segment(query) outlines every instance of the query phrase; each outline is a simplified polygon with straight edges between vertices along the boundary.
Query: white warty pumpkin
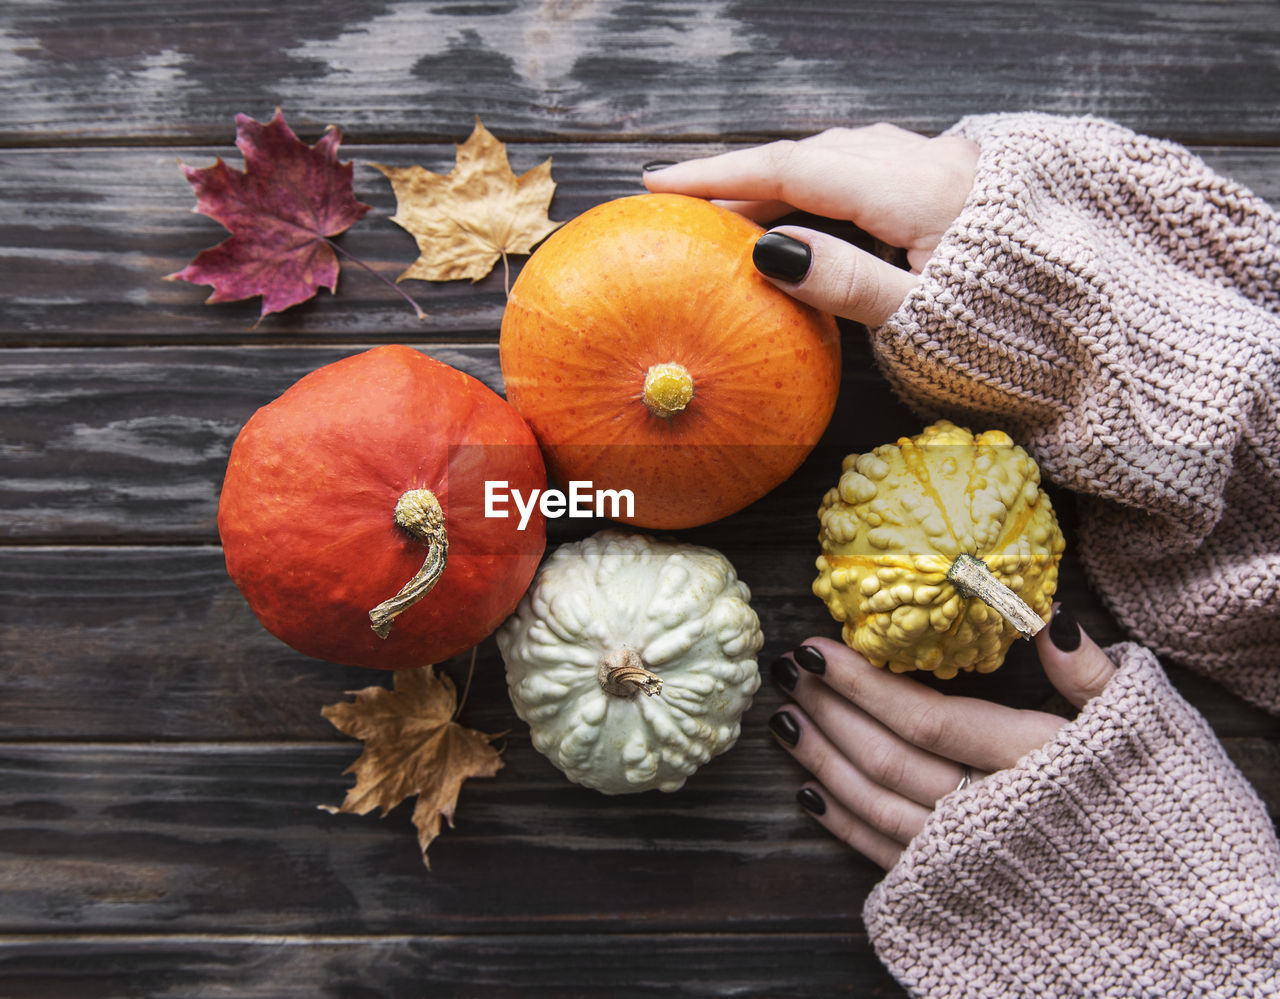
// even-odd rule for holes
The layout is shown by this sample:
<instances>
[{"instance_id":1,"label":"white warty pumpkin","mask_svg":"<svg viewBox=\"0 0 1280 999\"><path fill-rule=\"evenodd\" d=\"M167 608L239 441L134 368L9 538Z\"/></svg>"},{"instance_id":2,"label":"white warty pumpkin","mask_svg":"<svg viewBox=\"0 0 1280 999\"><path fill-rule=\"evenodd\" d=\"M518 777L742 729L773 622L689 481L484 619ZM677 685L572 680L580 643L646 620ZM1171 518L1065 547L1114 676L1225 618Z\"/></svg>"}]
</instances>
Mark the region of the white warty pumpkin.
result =
<instances>
[{"instance_id":1,"label":"white warty pumpkin","mask_svg":"<svg viewBox=\"0 0 1280 999\"><path fill-rule=\"evenodd\" d=\"M506 667L509 692L517 713L530 727L533 745L573 781L609 794L679 789L699 766L733 746L740 734L740 719L760 684L756 655L764 642L757 616L749 604L749 591L727 559L713 549L607 529L579 542L561 545L544 563L517 609L496 634Z\"/></svg>"}]
</instances>

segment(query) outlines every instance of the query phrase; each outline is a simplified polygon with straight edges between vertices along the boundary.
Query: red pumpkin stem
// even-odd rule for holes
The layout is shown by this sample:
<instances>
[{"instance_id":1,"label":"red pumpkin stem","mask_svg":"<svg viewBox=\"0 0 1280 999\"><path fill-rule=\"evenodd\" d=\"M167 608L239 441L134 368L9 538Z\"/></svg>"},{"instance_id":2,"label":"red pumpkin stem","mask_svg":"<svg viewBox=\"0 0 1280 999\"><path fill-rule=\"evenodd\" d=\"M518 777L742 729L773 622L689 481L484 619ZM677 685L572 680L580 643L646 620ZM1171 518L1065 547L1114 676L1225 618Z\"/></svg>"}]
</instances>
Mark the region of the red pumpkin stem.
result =
<instances>
[{"instance_id":1,"label":"red pumpkin stem","mask_svg":"<svg viewBox=\"0 0 1280 999\"><path fill-rule=\"evenodd\" d=\"M639 690L650 696L660 693L663 683L661 678L644 667L640 656L633 649L624 647L613 652L601 659L598 669L598 680L605 693L625 698L633 697Z\"/></svg>"},{"instance_id":2,"label":"red pumpkin stem","mask_svg":"<svg viewBox=\"0 0 1280 999\"><path fill-rule=\"evenodd\" d=\"M1020 596L994 576L983 561L964 552L956 557L946 575L962 597L977 598L998 612L1026 638L1032 638L1045 626L1045 622Z\"/></svg>"},{"instance_id":3,"label":"red pumpkin stem","mask_svg":"<svg viewBox=\"0 0 1280 999\"><path fill-rule=\"evenodd\" d=\"M417 489L405 492L396 504L394 517L396 524L407 531L413 539L427 546L428 551L422 567L408 583L393 597L376 606L369 613L372 628L379 637L385 638L389 635L395 618L429 593L444 572L448 553L448 542L443 511L434 493L427 489Z\"/></svg>"}]
</instances>

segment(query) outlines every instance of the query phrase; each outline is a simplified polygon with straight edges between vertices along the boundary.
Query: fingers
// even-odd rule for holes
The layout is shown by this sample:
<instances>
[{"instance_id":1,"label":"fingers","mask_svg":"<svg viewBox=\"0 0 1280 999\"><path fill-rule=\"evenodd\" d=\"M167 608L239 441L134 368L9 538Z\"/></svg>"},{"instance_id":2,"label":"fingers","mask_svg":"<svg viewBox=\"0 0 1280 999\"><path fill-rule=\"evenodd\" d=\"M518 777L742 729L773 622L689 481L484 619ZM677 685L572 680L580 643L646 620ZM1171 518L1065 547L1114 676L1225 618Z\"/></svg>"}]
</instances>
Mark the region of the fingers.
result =
<instances>
[{"instance_id":1,"label":"fingers","mask_svg":"<svg viewBox=\"0 0 1280 999\"><path fill-rule=\"evenodd\" d=\"M954 781L925 806L903 795L867 773L850 758L844 745L827 738L825 730L798 707L787 707L776 712L769 725L777 739L816 779L803 786L797 796L798 803L832 834L885 869L893 866L908 842L921 832L937 798L958 788L963 771L951 763L947 780ZM898 786L910 787L910 779Z\"/></svg>"},{"instance_id":2,"label":"fingers","mask_svg":"<svg viewBox=\"0 0 1280 999\"><path fill-rule=\"evenodd\" d=\"M916 152L925 138L892 126L872 126L862 129L834 129L799 141L783 140L675 164L643 175L650 192L680 193L698 197L756 202L778 202L796 209L830 218L846 219L885 239L876 229L894 216L894 206L911 204L910 195L919 195L919 174L924 168Z\"/></svg>"},{"instance_id":3,"label":"fingers","mask_svg":"<svg viewBox=\"0 0 1280 999\"><path fill-rule=\"evenodd\" d=\"M1079 708L1102 691L1106 684L1117 671L1116 667L1079 626L1074 616L1059 605L1055 605L1053 617L1048 627L1041 630L1036 639L1037 650L1042 664L1051 683L1070 703Z\"/></svg>"},{"instance_id":4,"label":"fingers","mask_svg":"<svg viewBox=\"0 0 1280 999\"><path fill-rule=\"evenodd\" d=\"M775 201L737 201L721 199L716 199L715 203L749 219L761 225L765 225L772 220L777 219L794 211L792 207L781 202Z\"/></svg>"},{"instance_id":5,"label":"fingers","mask_svg":"<svg viewBox=\"0 0 1280 999\"><path fill-rule=\"evenodd\" d=\"M921 749L906 741L858 707L836 693L819 678L807 673L803 679L793 661L784 657L773 665L772 671L775 682L793 695L802 711L794 716L804 721L799 730L802 734L808 726L815 727L838 752L873 783L928 808L932 808L940 798L956 789L964 774L962 765ZM807 743L798 756L809 751L811 744ZM980 779L983 774L975 773L972 779Z\"/></svg>"},{"instance_id":6,"label":"fingers","mask_svg":"<svg viewBox=\"0 0 1280 999\"><path fill-rule=\"evenodd\" d=\"M795 209L825 217L850 221L884 242L919 254L929 252L961 209L973 182L978 153L975 144L956 136L924 137L886 124L854 129L835 129L798 141L785 140L646 170L642 179L651 192L676 193L741 204L745 214L757 219L774 218Z\"/></svg>"},{"instance_id":7,"label":"fingers","mask_svg":"<svg viewBox=\"0 0 1280 999\"><path fill-rule=\"evenodd\" d=\"M850 177L845 155L830 149L784 140L675 164L643 175L644 184L653 193L679 193L696 197L745 201L781 202L793 208L831 218L851 218L861 213L855 180L872 188L885 177L870 169L867 159L858 159L864 175L860 178Z\"/></svg>"},{"instance_id":8,"label":"fingers","mask_svg":"<svg viewBox=\"0 0 1280 999\"><path fill-rule=\"evenodd\" d=\"M642 178L649 190L712 199L756 221L765 222L794 210L851 222L888 245L905 249L912 270L918 272L963 206L973 182L979 152L974 144L957 136L925 137L890 125L881 124L855 129L834 129L797 141L785 140L678 163L650 163ZM820 310L873 326L882 325L897 309L918 281L911 274L828 234L796 227L777 227L759 240L754 257L758 270L790 294Z\"/></svg>"},{"instance_id":9,"label":"fingers","mask_svg":"<svg viewBox=\"0 0 1280 999\"><path fill-rule=\"evenodd\" d=\"M1051 740L1065 722L1061 717L1042 712L1013 709L978 699L946 695L902 675L879 669L840 643L816 637L772 664L773 679L797 701L777 711L769 724L778 741L816 778L802 788L797 800L829 831L883 867L892 866L942 797L1007 766ZM1036 639L1042 663L1055 688L1078 708L1100 693L1117 669L1068 612L1055 604L1053 619Z\"/></svg>"},{"instance_id":10,"label":"fingers","mask_svg":"<svg viewBox=\"0 0 1280 999\"><path fill-rule=\"evenodd\" d=\"M814 777L827 792L826 800L837 802L854 818L889 841L903 846L922 829L931 809L894 792L872 780L855 766L850 761L803 712L796 708L784 708L774 715L769 726L778 739Z\"/></svg>"},{"instance_id":11,"label":"fingers","mask_svg":"<svg viewBox=\"0 0 1280 999\"><path fill-rule=\"evenodd\" d=\"M895 313L918 281L917 277L855 246L829 234L794 226L780 226L763 235L756 244L752 257L759 271L794 297L822 311L873 326L880 326Z\"/></svg>"},{"instance_id":12,"label":"fingers","mask_svg":"<svg viewBox=\"0 0 1280 999\"><path fill-rule=\"evenodd\" d=\"M793 660L806 672L877 720L907 743L923 751L988 772L1010 767L1022 756L1048 742L1063 724L1063 718L1048 713L1015 709L980 699L943 694L900 674L873 666L864 657L836 641L813 637L792 654Z\"/></svg>"},{"instance_id":13,"label":"fingers","mask_svg":"<svg viewBox=\"0 0 1280 999\"><path fill-rule=\"evenodd\" d=\"M887 871L896 864L905 846L875 829L833 798L829 792L817 785L810 783L802 787L797 795L797 802L833 835Z\"/></svg>"}]
</instances>

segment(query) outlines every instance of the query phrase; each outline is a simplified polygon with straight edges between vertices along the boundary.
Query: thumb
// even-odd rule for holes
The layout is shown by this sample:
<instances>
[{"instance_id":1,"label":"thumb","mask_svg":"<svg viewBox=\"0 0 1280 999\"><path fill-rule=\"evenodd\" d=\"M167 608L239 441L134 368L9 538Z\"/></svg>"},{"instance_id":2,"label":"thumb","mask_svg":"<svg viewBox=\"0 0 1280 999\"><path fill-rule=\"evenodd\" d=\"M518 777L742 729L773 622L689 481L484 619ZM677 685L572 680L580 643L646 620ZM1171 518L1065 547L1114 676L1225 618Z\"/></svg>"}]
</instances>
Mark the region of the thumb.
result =
<instances>
[{"instance_id":1,"label":"thumb","mask_svg":"<svg viewBox=\"0 0 1280 999\"><path fill-rule=\"evenodd\" d=\"M1084 631L1071 613L1059 604L1055 604L1053 616L1049 625L1041 630L1035 639L1040 660L1051 683L1070 703L1079 708L1101 691L1117 670L1115 665Z\"/></svg>"},{"instance_id":2,"label":"thumb","mask_svg":"<svg viewBox=\"0 0 1280 999\"><path fill-rule=\"evenodd\" d=\"M881 325L895 312L918 281L917 277L837 237L811 229L787 225L771 229L758 239L753 250L753 261L759 272L797 299L823 311L871 326Z\"/></svg>"}]
</instances>

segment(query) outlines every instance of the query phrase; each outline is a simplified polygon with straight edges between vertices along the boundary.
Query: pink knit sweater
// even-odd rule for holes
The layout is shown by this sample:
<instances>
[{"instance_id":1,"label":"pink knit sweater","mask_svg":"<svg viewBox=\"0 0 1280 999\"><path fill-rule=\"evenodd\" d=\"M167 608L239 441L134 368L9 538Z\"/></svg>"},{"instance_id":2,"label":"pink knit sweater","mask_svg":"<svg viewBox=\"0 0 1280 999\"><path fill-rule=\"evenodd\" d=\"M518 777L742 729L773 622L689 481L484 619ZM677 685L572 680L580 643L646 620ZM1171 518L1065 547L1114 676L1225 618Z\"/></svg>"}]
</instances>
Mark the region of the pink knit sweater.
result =
<instances>
[{"instance_id":1,"label":"pink knit sweater","mask_svg":"<svg viewBox=\"0 0 1280 999\"><path fill-rule=\"evenodd\" d=\"M872 335L878 359L897 391L924 416L1006 429L1036 456L1047 478L1082 496L1081 555L1094 586L1137 643L1109 649L1121 672L1049 745L976 785L947 797L867 902L864 915L879 955L912 994L934 997L1231 997L1280 995L1280 844L1264 807L1199 715L1167 683L1152 651L1189 665L1275 714L1280 707L1280 218L1249 191L1216 175L1185 150L1098 120L1019 114L967 118L955 128L982 148L973 192L901 309Z\"/></svg>"}]
</instances>

